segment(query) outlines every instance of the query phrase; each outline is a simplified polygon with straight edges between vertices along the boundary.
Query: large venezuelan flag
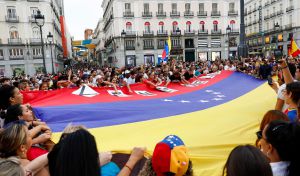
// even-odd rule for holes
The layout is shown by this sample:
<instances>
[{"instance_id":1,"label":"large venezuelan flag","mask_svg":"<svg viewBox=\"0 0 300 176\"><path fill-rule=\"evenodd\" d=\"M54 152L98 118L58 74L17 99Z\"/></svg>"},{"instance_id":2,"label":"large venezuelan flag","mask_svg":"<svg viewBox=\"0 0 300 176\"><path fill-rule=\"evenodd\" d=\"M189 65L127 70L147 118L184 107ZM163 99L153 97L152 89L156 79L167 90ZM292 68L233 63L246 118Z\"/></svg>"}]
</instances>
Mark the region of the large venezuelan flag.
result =
<instances>
[{"instance_id":1,"label":"large venezuelan flag","mask_svg":"<svg viewBox=\"0 0 300 176\"><path fill-rule=\"evenodd\" d=\"M68 89L45 92L28 92L24 94L29 103L31 103L36 113L40 118L48 123L54 131L61 131L68 123L81 124L86 125L96 137L98 146L100 151L104 151L108 150L129 152L134 146L146 146L151 154L156 143L169 134L175 134L181 137L189 149L189 153L194 165L195 175L208 176L219 176L230 151L234 147L241 144L254 143L259 123L264 113L268 110L273 108L276 97L274 93L265 82L240 73L225 71L211 79L200 79L207 82L196 87L186 87L176 84L170 85L170 88L179 90L173 93L166 93L148 89L145 85L141 84L133 85L132 90L146 90L157 95L156 96L146 97L135 94L129 97L122 98L109 95L105 89L95 89L100 95L90 98L70 94L75 90Z\"/></svg>"}]
</instances>

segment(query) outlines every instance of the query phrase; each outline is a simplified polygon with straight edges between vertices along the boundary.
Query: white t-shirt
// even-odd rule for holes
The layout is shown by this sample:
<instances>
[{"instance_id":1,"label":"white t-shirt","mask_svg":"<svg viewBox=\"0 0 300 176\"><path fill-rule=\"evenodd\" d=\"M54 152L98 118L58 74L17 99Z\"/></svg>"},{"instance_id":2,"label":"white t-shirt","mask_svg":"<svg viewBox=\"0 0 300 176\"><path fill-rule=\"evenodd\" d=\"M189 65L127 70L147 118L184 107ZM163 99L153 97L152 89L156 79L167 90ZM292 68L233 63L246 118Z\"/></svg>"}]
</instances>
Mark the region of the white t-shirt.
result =
<instances>
[{"instance_id":1,"label":"white t-shirt","mask_svg":"<svg viewBox=\"0 0 300 176\"><path fill-rule=\"evenodd\" d=\"M270 163L270 164L273 174L273 176L286 176L288 175L287 168L290 164L290 162L284 161L280 161L282 162L278 162Z\"/></svg>"},{"instance_id":2,"label":"white t-shirt","mask_svg":"<svg viewBox=\"0 0 300 176\"><path fill-rule=\"evenodd\" d=\"M128 77L130 78L124 78L124 80L128 85L136 83L135 82L135 78L134 78Z\"/></svg>"}]
</instances>

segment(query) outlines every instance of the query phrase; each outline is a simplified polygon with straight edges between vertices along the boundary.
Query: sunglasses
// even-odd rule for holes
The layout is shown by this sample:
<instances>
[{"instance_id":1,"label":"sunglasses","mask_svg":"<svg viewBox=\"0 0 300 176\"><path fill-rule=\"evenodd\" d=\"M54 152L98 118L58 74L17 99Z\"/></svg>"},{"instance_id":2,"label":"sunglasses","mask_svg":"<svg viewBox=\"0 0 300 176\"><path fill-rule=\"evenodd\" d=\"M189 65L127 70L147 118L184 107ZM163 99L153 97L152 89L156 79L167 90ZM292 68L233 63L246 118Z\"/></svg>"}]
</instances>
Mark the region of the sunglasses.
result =
<instances>
[{"instance_id":1,"label":"sunglasses","mask_svg":"<svg viewBox=\"0 0 300 176\"><path fill-rule=\"evenodd\" d=\"M260 131L258 131L257 130L256 135L259 140L263 138L261 129Z\"/></svg>"}]
</instances>

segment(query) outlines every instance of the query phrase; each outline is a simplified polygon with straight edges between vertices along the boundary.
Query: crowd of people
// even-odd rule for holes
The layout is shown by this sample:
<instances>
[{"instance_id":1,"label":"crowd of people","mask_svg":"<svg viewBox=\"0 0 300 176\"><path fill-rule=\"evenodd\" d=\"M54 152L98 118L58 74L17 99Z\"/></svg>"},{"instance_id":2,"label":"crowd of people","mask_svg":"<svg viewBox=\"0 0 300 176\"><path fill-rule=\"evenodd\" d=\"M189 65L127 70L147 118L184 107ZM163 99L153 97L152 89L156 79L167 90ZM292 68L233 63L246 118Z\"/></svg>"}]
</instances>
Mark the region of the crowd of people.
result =
<instances>
[{"instance_id":1,"label":"crowd of people","mask_svg":"<svg viewBox=\"0 0 300 176\"><path fill-rule=\"evenodd\" d=\"M189 84L189 80L204 74L217 72L223 70L236 71L251 75L259 79L268 79L268 83L278 95L276 106L264 115L257 133L257 140L253 141L253 145L241 145L234 148L231 152L225 164L222 175L233 176L241 175L246 176L300 176L300 170L300 127L299 123L300 115L300 73L299 60L292 58L276 60L271 58L264 59L258 58L248 58L241 61L225 61L217 59L213 62L194 62L190 63L173 60L157 66L147 65L125 68L97 67L84 64L78 64L74 65L64 73L59 73L55 75L42 75L1 78L0 99L1 118L4 125L0 131L0 175L7 176L21 175L26 176L36 175L49 176L64 176L68 175L79 176L113 175L124 176L130 175L149 176L190 176L195 175L192 162L188 154L188 147L177 135L170 135L157 143L151 157L145 158L146 149L141 147L134 147L131 154L127 157L122 165L114 161L114 156L108 152L101 153L98 150L94 136L83 126L67 126L56 145L51 139L52 132L47 123L37 120L29 104L23 104L22 91L32 91L79 87L84 84L94 87L112 87L116 90L120 87L128 87L128 93L132 92L131 84L142 82L151 87L162 86L168 86L170 82L180 82L184 84ZM140 163L142 168L136 169Z\"/></svg>"}]
</instances>

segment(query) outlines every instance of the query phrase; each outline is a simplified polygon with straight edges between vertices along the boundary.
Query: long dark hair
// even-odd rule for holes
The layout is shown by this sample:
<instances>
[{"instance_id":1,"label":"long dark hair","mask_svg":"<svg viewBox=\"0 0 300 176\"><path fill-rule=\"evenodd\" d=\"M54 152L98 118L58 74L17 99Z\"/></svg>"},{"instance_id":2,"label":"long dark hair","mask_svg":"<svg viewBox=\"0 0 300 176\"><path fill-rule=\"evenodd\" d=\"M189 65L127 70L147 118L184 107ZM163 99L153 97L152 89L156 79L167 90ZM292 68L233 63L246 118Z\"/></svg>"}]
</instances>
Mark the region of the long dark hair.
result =
<instances>
[{"instance_id":1,"label":"long dark hair","mask_svg":"<svg viewBox=\"0 0 300 176\"><path fill-rule=\"evenodd\" d=\"M2 85L4 86L0 87L0 97L1 95L0 102L0 110L6 110L10 105L10 98L13 97L14 93L14 90L16 87L8 85Z\"/></svg>"},{"instance_id":2,"label":"long dark hair","mask_svg":"<svg viewBox=\"0 0 300 176\"><path fill-rule=\"evenodd\" d=\"M299 152L300 144L300 127L299 123L289 123L284 121L278 120L274 121L272 121L269 125L266 130L266 138L267 142L271 144L276 150L279 156L281 161L289 161L290 163L289 167L287 172L289 173L288 176L299 176L300 174L300 150Z\"/></svg>"},{"instance_id":3,"label":"long dark hair","mask_svg":"<svg viewBox=\"0 0 300 176\"><path fill-rule=\"evenodd\" d=\"M72 175L73 176L100 176L100 168L98 152L94 136L90 134L87 130L81 129L69 134L55 146L53 150L48 154L49 162L49 170L51 175L60 176Z\"/></svg>"},{"instance_id":4,"label":"long dark hair","mask_svg":"<svg viewBox=\"0 0 300 176\"><path fill-rule=\"evenodd\" d=\"M291 98L294 103L297 104L300 99L300 82L293 82L286 85L286 90L289 95L290 91L292 93Z\"/></svg>"},{"instance_id":5,"label":"long dark hair","mask_svg":"<svg viewBox=\"0 0 300 176\"><path fill-rule=\"evenodd\" d=\"M268 160L267 159L261 151L255 147L250 145L245 145L243 146L238 146L232 150L223 169L223 176L273 176L272 172L271 167Z\"/></svg>"},{"instance_id":6,"label":"long dark hair","mask_svg":"<svg viewBox=\"0 0 300 176\"><path fill-rule=\"evenodd\" d=\"M13 105L9 107L8 108L6 114L4 117L5 121L4 119L4 125L5 125L12 122L17 121L19 120L18 116L21 116L23 113L22 108L20 104L15 104L17 105Z\"/></svg>"}]
</instances>

